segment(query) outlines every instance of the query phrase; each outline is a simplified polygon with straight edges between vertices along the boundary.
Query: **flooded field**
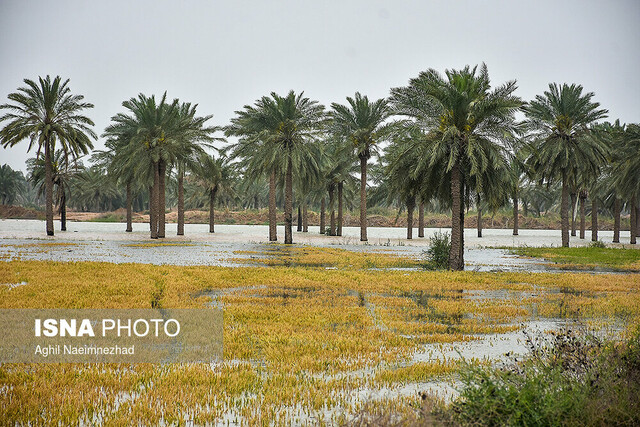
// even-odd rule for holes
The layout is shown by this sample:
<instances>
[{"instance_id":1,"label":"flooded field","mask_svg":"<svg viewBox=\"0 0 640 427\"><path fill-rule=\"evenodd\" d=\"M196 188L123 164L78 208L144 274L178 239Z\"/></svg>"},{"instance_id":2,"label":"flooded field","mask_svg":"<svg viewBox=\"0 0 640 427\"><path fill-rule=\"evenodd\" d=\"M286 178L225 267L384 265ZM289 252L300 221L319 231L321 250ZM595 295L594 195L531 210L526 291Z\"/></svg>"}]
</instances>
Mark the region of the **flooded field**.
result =
<instances>
[{"instance_id":1,"label":"flooded field","mask_svg":"<svg viewBox=\"0 0 640 427\"><path fill-rule=\"evenodd\" d=\"M151 241L146 236L145 224L136 224L135 233L122 233L122 224L71 223L68 232L44 239L39 221L0 222L0 308L126 308L147 308L154 303L166 308L218 307L224 310L224 362L216 364L152 365L10 365L0 365L0 422L38 419L47 424L110 423L121 424L166 424L183 423L224 425L345 423L366 406L411 413L425 392L449 402L459 394L458 372L466 365L499 366L528 353L531 336L545 336L570 328L611 337L623 336L640 322L640 274L597 274L555 269L542 260L517 257L505 249L485 249L468 237L467 272L424 271L420 264L429 239L402 240L403 229L370 229L371 241L366 246L357 241L357 228L340 238L294 233L294 247L265 243L266 226L219 226L212 236L203 225L187 227L186 237ZM522 245L559 240L556 232L524 231L518 240ZM484 230L488 241L504 242L514 239L506 230Z\"/></svg>"},{"instance_id":2,"label":"flooded field","mask_svg":"<svg viewBox=\"0 0 640 427\"><path fill-rule=\"evenodd\" d=\"M95 261L119 263L140 263L182 265L239 266L247 264L242 259L254 259L257 266L262 263L260 253L266 253L273 244L266 243L269 227L257 225L217 225L215 233L209 233L206 224L186 224L185 236L175 236L175 224L167 224L167 238L159 240L148 239L147 224L134 223L134 233L125 233L123 223L69 223L67 232L58 232L52 239L43 235L43 222L34 220L0 220L0 258L64 261ZM465 232L465 253L466 269L476 271L517 271L546 272L558 270L542 260L519 257L504 249L496 249L491 247L518 247L557 246L559 242L559 232L554 230L521 230L519 236L511 236L511 230L484 230L484 238L477 238L474 230L468 228ZM346 249L351 251L375 253L382 251L412 258L418 260L424 257L423 252L429 245L429 237L441 229L425 229L425 238L404 239L406 230L402 228L369 228L369 242L363 243L358 240L359 228L346 226L343 236L325 236L317 233L312 226L309 233L294 232L295 245ZM571 245L588 245L590 241L588 236L585 240L573 239ZM601 232L601 240L610 238L606 232ZM280 240L285 232L279 226Z\"/></svg>"}]
</instances>

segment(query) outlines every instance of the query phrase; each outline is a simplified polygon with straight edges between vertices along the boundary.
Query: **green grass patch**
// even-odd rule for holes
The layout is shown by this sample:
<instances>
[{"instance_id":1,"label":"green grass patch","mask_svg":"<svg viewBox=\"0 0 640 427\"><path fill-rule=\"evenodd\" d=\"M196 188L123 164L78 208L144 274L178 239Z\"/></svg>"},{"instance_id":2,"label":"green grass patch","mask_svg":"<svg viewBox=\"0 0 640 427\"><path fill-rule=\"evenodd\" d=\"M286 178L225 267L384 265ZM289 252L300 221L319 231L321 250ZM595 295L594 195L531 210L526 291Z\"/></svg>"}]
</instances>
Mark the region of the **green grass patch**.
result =
<instances>
[{"instance_id":1,"label":"green grass patch","mask_svg":"<svg viewBox=\"0 0 640 427\"><path fill-rule=\"evenodd\" d=\"M588 247L567 248L563 247L551 248L547 247L533 248L526 247L513 249L509 250L516 255L537 258L543 258L558 264L564 264L568 266L591 268L605 268L628 271L640 271L640 250L634 249L612 248Z\"/></svg>"},{"instance_id":2,"label":"green grass patch","mask_svg":"<svg viewBox=\"0 0 640 427\"><path fill-rule=\"evenodd\" d=\"M86 220L89 222L110 222L114 223L119 222L125 222L125 219L123 215L116 214L112 213L107 213L109 214L105 214Z\"/></svg>"}]
</instances>

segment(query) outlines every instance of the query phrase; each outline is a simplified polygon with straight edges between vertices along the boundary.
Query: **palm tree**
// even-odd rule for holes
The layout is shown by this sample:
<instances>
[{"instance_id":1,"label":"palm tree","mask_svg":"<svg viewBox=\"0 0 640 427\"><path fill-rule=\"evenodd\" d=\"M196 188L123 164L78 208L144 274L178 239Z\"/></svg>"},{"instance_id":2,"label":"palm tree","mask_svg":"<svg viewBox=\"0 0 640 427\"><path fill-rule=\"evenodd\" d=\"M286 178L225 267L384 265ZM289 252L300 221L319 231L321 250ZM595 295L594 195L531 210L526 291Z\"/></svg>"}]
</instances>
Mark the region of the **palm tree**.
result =
<instances>
[{"instance_id":1,"label":"palm tree","mask_svg":"<svg viewBox=\"0 0 640 427\"><path fill-rule=\"evenodd\" d=\"M171 160L168 152L164 149L167 143L175 134L179 105L178 100L174 99L172 103L167 103L166 92L158 104L154 96L148 97L142 94L121 103L131 114L119 113L112 117L112 123L105 129L104 136L111 138L123 138L129 143L125 145L128 155L136 164L139 171L144 171L145 180L153 183L150 187L149 207L150 215L150 238L164 237L164 185L167 163Z\"/></svg>"},{"instance_id":2,"label":"palm tree","mask_svg":"<svg viewBox=\"0 0 640 427\"><path fill-rule=\"evenodd\" d=\"M52 178L55 192L54 203L58 208L58 212L60 216L61 231L66 231L66 217L67 203L71 194L71 188L73 181L78 175L83 168L82 164L78 164L76 159L68 159L62 150L56 150L52 160ZM46 169L43 158L37 158L27 159L27 167L30 175L29 179L38 190L38 196L42 195L46 190L45 185ZM69 160L73 161L72 165L69 164Z\"/></svg>"},{"instance_id":3,"label":"palm tree","mask_svg":"<svg viewBox=\"0 0 640 427\"><path fill-rule=\"evenodd\" d=\"M384 123L392 114L386 99L380 99L370 102L367 96L363 96L357 91L354 98L347 97L348 106L332 102L333 129L335 134L343 137L350 142L360 162L360 215L361 241L367 241L366 193L367 175L367 162L376 149L376 145L385 133Z\"/></svg>"},{"instance_id":4,"label":"palm tree","mask_svg":"<svg viewBox=\"0 0 640 427\"><path fill-rule=\"evenodd\" d=\"M269 226L269 241L277 241L277 216L276 195L278 178L286 167L284 160L281 155L279 146L262 139L265 132L264 128L256 119L259 113L255 107L245 106L243 111L236 111L236 117L232 118L231 123L225 129L225 136L240 136L239 140L224 151L230 160L239 160L238 167L244 171L244 179L252 183L258 182L262 178L267 176L269 181L268 210Z\"/></svg>"},{"instance_id":5,"label":"palm tree","mask_svg":"<svg viewBox=\"0 0 640 427\"><path fill-rule=\"evenodd\" d=\"M144 168L140 169L144 163L140 163L140 156L132 155L130 142L133 136L131 132L135 129L125 128L123 133L107 133L104 135L108 138L105 143L106 150L100 150L93 153L92 158L96 164L104 167L107 171L107 175L120 185L125 187L126 197L126 227L125 232L132 232L133 197L148 185L142 182L150 180L147 174L149 168Z\"/></svg>"},{"instance_id":6,"label":"palm tree","mask_svg":"<svg viewBox=\"0 0 640 427\"><path fill-rule=\"evenodd\" d=\"M5 205L11 204L17 197L19 193L26 190L26 182L21 171L14 170L7 164L5 164L0 167L0 204Z\"/></svg>"},{"instance_id":7,"label":"palm tree","mask_svg":"<svg viewBox=\"0 0 640 427\"><path fill-rule=\"evenodd\" d=\"M277 154L284 164L285 176L285 244L292 244L293 175L300 176L304 170L319 170L318 162L315 156L314 146L308 142L315 141L321 132L326 120L323 106L303 96L303 92L297 95L291 90L285 98L273 92L270 97L265 96L255 102L255 106L245 106L244 110L236 112L236 116L227 130L227 135L241 136L247 143L252 142L258 146L263 145L267 152Z\"/></svg>"},{"instance_id":8,"label":"palm tree","mask_svg":"<svg viewBox=\"0 0 640 427\"><path fill-rule=\"evenodd\" d=\"M569 247L569 192L571 187L575 187L578 175L581 171L593 176L597 175L601 167L606 162L608 150L606 145L600 139L590 138L591 132L590 126L600 119L606 117L607 110L598 108L600 104L592 101L594 94L591 92L583 94L583 86L574 84L559 84L552 83L543 95L537 95L535 99L523 108L527 117L526 125L531 132L530 136L535 149L530 161L533 167L549 185L558 179L562 184L561 207L562 247Z\"/></svg>"},{"instance_id":9,"label":"palm tree","mask_svg":"<svg viewBox=\"0 0 640 427\"><path fill-rule=\"evenodd\" d=\"M192 170L197 181L208 197L209 205L209 232L214 234L215 228L215 209L216 197L221 193L229 195L234 193L233 187L235 180L234 181L235 170L227 157L223 156L216 158L205 153L203 153L199 158L197 163L193 163Z\"/></svg>"},{"instance_id":10,"label":"palm tree","mask_svg":"<svg viewBox=\"0 0 640 427\"><path fill-rule=\"evenodd\" d=\"M115 181L106 171L101 165L94 165L91 167L80 170L76 173L72 182L71 182L74 194L74 205L81 208L84 211L92 211L96 212L113 210L115 206L121 205L120 192Z\"/></svg>"},{"instance_id":11,"label":"palm tree","mask_svg":"<svg viewBox=\"0 0 640 427\"><path fill-rule=\"evenodd\" d=\"M89 118L81 114L84 109L93 108L93 104L83 102L84 97L80 95L73 95L68 85L69 79L63 81L59 75L52 80L49 75L35 82L28 79L23 80L26 86L18 88L17 92L7 95L14 104L2 104L0 108L7 111L0 119L0 123L7 122L0 131L0 142L5 148L14 146L25 138L29 140L28 151L37 146L36 157L40 157L40 153L44 151L46 228L47 235L54 236L53 217L53 178L52 157L58 144L66 157L87 154L93 147L91 140L97 138L90 126L95 125Z\"/></svg>"},{"instance_id":12,"label":"palm tree","mask_svg":"<svg viewBox=\"0 0 640 427\"><path fill-rule=\"evenodd\" d=\"M178 204L178 214L177 235L184 235L184 177L186 169L196 167L197 162L205 153L201 144L216 141L226 141L222 138L214 138L212 134L222 129L216 126L205 127L205 123L212 118L212 115L201 117L196 116L196 112L197 104L192 106L190 103L183 103L177 111L177 125L178 129L171 144L166 147L170 153L171 161L176 164L177 168Z\"/></svg>"},{"instance_id":13,"label":"palm tree","mask_svg":"<svg viewBox=\"0 0 640 427\"><path fill-rule=\"evenodd\" d=\"M616 178L616 189L622 197L628 201L627 206L630 213L630 244L636 244L636 239L640 226L640 218L638 218L638 199L640 196L640 156L637 155L640 151L640 125L636 124L629 124L624 133L624 144L620 161L613 166L613 173Z\"/></svg>"},{"instance_id":14,"label":"palm tree","mask_svg":"<svg viewBox=\"0 0 640 427\"><path fill-rule=\"evenodd\" d=\"M468 66L461 70L447 70L444 78L433 68L421 73L417 78L411 79L407 87L392 89L392 101L397 113L413 119L404 125L424 132L431 154L426 161L436 163L446 159L444 170L439 170L440 174L450 173L450 188L452 212L452 232L449 265L452 270L462 270L464 266L463 238L465 193L469 186L471 176L485 174L490 167L490 159L497 156L491 153L508 144L516 130L514 115L523 102L512 93L517 89L514 80L492 90L486 65L482 64L480 68ZM483 181L478 178L477 186Z\"/></svg>"}]
</instances>

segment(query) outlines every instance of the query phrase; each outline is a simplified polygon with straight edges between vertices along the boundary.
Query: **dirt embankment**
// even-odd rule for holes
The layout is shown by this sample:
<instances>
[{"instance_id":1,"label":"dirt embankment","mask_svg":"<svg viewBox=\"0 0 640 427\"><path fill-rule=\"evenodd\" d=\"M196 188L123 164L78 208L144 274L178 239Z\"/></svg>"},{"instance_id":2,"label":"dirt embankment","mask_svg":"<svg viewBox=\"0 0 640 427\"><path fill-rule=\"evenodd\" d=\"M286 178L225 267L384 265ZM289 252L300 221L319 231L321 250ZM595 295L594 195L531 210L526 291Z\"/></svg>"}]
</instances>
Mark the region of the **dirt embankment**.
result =
<instances>
[{"instance_id":1,"label":"dirt embankment","mask_svg":"<svg viewBox=\"0 0 640 427\"><path fill-rule=\"evenodd\" d=\"M6 205L0 205L0 218L7 219L45 219L45 213L37 210L25 208L20 206Z\"/></svg>"},{"instance_id":2,"label":"dirt embankment","mask_svg":"<svg viewBox=\"0 0 640 427\"><path fill-rule=\"evenodd\" d=\"M215 223L220 224L268 224L268 209L257 210L244 210L240 211L220 210L215 210ZM112 212L101 213L68 211L67 220L72 221L126 222L126 209L119 209ZM541 217L519 215L519 228L524 229L560 229L560 221L557 215ZM0 218L31 219L44 219L44 212L38 211L17 206L0 205ZM399 216L368 215L368 226L375 227L407 227L406 212ZM483 217L483 227L508 229L513 227L513 216L499 214L493 216L487 215ZM445 228L450 227L451 221L447 214L425 214L424 225L428 228ZM202 210L190 210L185 212L185 223L209 223L209 212ZM344 213L343 226L359 226L359 214ZM599 222L599 230L613 230L613 219L601 218ZM310 226L319 226L320 213L309 211L308 216L308 222ZM474 229L477 225L477 216L470 213L465 219L465 227ZM133 222L145 222L149 220L148 214L133 212ZM172 223L177 222L177 211L174 210L166 213L166 221ZM629 222L628 217L622 219L622 230L628 230ZM278 224L284 223L282 210L278 210ZM414 212L414 227L418 227L418 214ZM293 211L294 227L297 223L297 211ZM330 216L327 212L325 220L326 226L329 226ZM590 229L591 222L588 217L586 229Z\"/></svg>"}]
</instances>

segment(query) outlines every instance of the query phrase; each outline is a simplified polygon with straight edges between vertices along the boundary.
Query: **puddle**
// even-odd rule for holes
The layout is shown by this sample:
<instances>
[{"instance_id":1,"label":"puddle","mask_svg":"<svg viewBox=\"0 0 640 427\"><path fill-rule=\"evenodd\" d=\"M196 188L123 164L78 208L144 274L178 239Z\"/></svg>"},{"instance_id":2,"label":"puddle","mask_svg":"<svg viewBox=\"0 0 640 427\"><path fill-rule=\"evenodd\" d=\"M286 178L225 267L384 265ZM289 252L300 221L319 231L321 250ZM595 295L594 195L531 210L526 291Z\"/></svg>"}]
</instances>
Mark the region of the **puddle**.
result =
<instances>
[{"instance_id":1,"label":"puddle","mask_svg":"<svg viewBox=\"0 0 640 427\"><path fill-rule=\"evenodd\" d=\"M10 290L18 287L27 285L28 283L24 281L17 283L8 283L0 284L0 286L5 286Z\"/></svg>"}]
</instances>

